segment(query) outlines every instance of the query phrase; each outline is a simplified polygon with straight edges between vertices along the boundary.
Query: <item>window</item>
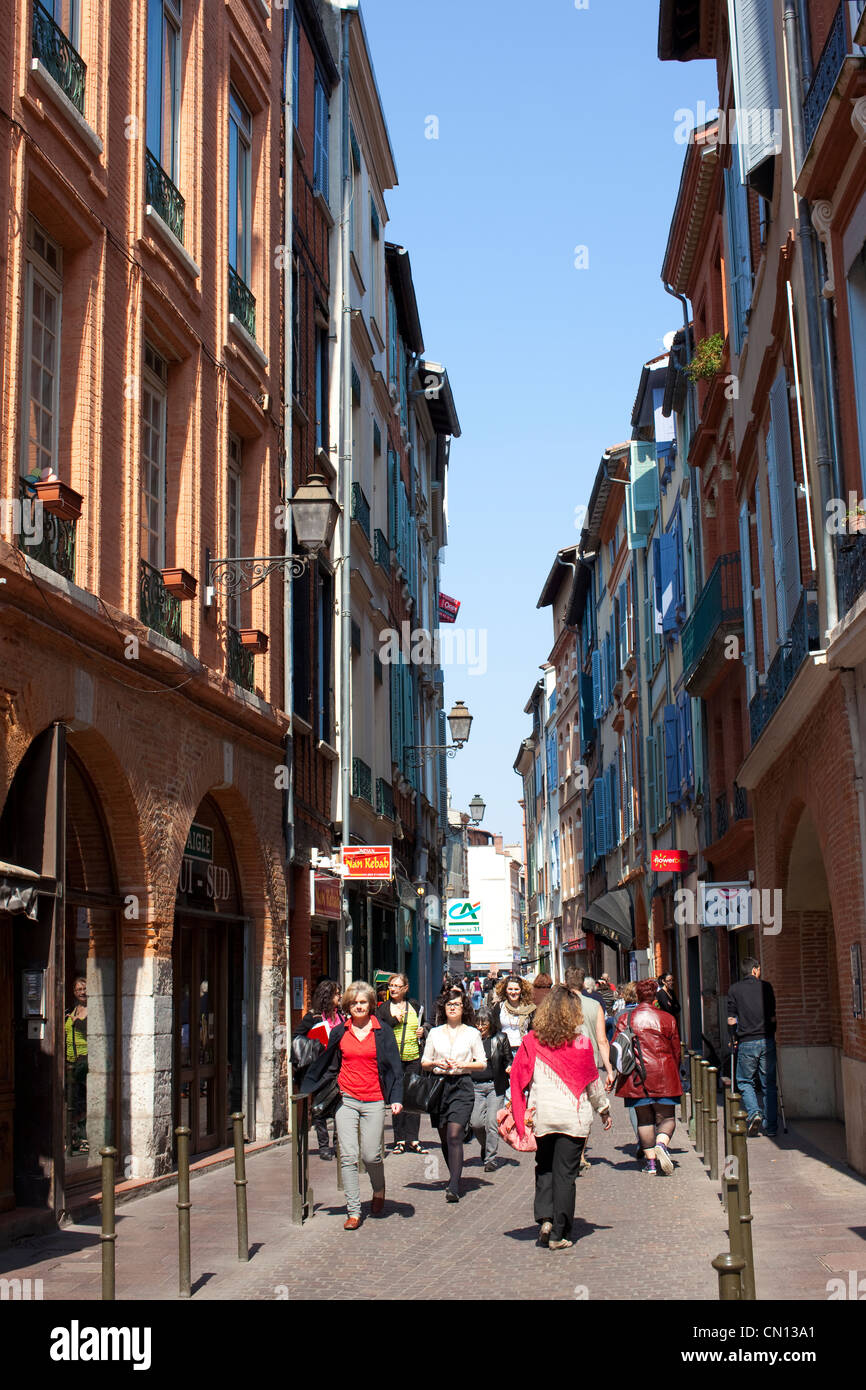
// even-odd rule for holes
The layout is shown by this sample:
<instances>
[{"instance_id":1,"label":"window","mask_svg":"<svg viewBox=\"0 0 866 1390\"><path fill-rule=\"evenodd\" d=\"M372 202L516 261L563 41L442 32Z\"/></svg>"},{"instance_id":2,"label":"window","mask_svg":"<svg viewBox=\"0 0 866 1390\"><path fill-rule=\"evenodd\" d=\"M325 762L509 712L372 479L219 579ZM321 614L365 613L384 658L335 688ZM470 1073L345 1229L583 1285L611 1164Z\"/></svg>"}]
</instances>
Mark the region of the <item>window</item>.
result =
<instances>
[{"instance_id":1,"label":"window","mask_svg":"<svg viewBox=\"0 0 866 1390\"><path fill-rule=\"evenodd\" d=\"M293 121L296 128L298 124L299 106L299 80L300 58L300 27L297 16L295 13L293 25L292 81L292 93Z\"/></svg>"},{"instance_id":2,"label":"window","mask_svg":"<svg viewBox=\"0 0 866 1390\"><path fill-rule=\"evenodd\" d=\"M300 718L311 723L311 586L309 567L292 580L292 612L293 628L292 651L292 689L293 712ZM293 553L297 553L297 543L293 532Z\"/></svg>"},{"instance_id":3,"label":"window","mask_svg":"<svg viewBox=\"0 0 866 1390\"><path fill-rule=\"evenodd\" d=\"M741 183L748 182L766 197L771 198L775 158L781 136L781 117L776 59L776 47L773 0L731 0L732 63L737 125L737 144Z\"/></svg>"},{"instance_id":4,"label":"window","mask_svg":"<svg viewBox=\"0 0 866 1390\"><path fill-rule=\"evenodd\" d=\"M63 32L70 41L75 49L80 52L80 0L41 0L43 7L51 16L56 24Z\"/></svg>"},{"instance_id":5,"label":"window","mask_svg":"<svg viewBox=\"0 0 866 1390\"><path fill-rule=\"evenodd\" d=\"M227 505L227 555L236 558L242 556L241 511L241 487L242 441L236 434L229 434L229 453ZM228 604L228 621L235 628L240 628L240 595L236 593L230 596Z\"/></svg>"},{"instance_id":6,"label":"window","mask_svg":"<svg viewBox=\"0 0 866 1390\"><path fill-rule=\"evenodd\" d=\"M250 285L251 273L251 116L234 89L230 89L229 110L229 264L246 286Z\"/></svg>"},{"instance_id":7,"label":"window","mask_svg":"<svg viewBox=\"0 0 866 1390\"><path fill-rule=\"evenodd\" d=\"M28 249L26 273L26 309L24 343L25 368L22 374L25 394L23 412L22 473L36 481L56 475L58 434L62 251L31 216L28 220Z\"/></svg>"},{"instance_id":8,"label":"window","mask_svg":"<svg viewBox=\"0 0 866 1390\"><path fill-rule=\"evenodd\" d=\"M732 167L724 170L725 197L727 218L729 253L728 260L728 292L732 342L735 353L740 354L747 332L747 313L751 304L752 290L752 279L747 190Z\"/></svg>"},{"instance_id":9,"label":"window","mask_svg":"<svg viewBox=\"0 0 866 1390\"><path fill-rule=\"evenodd\" d=\"M359 220L355 209L360 206L361 192L361 161L360 150L354 129L350 127L351 160L352 176L352 193L350 207L350 248L356 259L360 260L360 247Z\"/></svg>"},{"instance_id":10,"label":"window","mask_svg":"<svg viewBox=\"0 0 866 1390\"><path fill-rule=\"evenodd\" d=\"M369 284L370 294L370 309L371 317L378 319L381 299L380 274L379 269L380 259L380 222L374 202L371 197L370 208L371 213L370 264Z\"/></svg>"},{"instance_id":11,"label":"window","mask_svg":"<svg viewBox=\"0 0 866 1390\"><path fill-rule=\"evenodd\" d=\"M848 300L856 401L860 449L862 486L866 487L866 244L854 260L847 274Z\"/></svg>"},{"instance_id":12,"label":"window","mask_svg":"<svg viewBox=\"0 0 866 1390\"><path fill-rule=\"evenodd\" d=\"M315 80L314 128L314 192L321 193L327 200L329 192L329 119L328 98L318 73Z\"/></svg>"},{"instance_id":13,"label":"window","mask_svg":"<svg viewBox=\"0 0 866 1390\"><path fill-rule=\"evenodd\" d=\"M178 152L181 34L181 15L180 0L148 0L147 71L147 148L173 182L178 183Z\"/></svg>"},{"instance_id":14,"label":"window","mask_svg":"<svg viewBox=\"0 0 866 1390\"><path fill-rule=\"evenodd\" d=\"M770 423L766 440L767 468L776 592L778 642L784 641L790 629L798 603L801 588L796 500L796 484L794 472L787 383L785 375L781 370L770 389Z\"/></svg>"},{"instance_id":15,"label":"window","mask_svg":"<svg viewBox=\"0 0 866 1390\"><path fill-rule=\"evenodd\" d=\"M144 351L144 367L141 404L141 492L140 547L141 557L160 572L165 566L165 536L166 476L165 464L167 363L147 342Z\"/></svg>"},{"instance_id":16,"label":"window","mask_svg":"<svg viewBox=\"0 0 866 1390\"><path fill-rule=\"evenodd\" d=\"M327 423L328 389L328 331L320 327L316 331L316 352L315 375L316 403L316 448L327 449L328 434Z\"/></svg>"}]
</instances>

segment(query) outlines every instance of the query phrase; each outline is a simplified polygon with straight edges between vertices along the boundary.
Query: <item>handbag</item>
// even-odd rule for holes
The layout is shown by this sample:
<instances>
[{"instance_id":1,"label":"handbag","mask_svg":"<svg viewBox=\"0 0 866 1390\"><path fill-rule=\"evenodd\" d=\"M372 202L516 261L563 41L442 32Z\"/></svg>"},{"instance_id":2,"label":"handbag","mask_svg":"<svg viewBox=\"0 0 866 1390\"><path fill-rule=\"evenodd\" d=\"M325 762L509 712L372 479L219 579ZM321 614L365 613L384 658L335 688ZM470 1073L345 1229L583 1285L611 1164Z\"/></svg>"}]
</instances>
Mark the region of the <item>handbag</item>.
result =
<instances>
[{"instance_id":1,"label":"handbag","mask_svg":"<svg viewBox=\"0 0 866 1390\"><path fill-rule=\"evenodd\" d=\"M311 1110L311 1116L314 1123L332 1118L338 1109L342 1099L342 1095L336 1076L328 1084L315 1094Z\"/></svg>"},{"instance_id":2,"label":"handbag","mask_svg":"<svg viewBox=\"0 0 866 1390\"><path fill-rule=\"evenodd\" d=\"M299 1082L309 1067L321 1054L325 1050L324 1045L320 1040L312 1038L305 1034L299 1034L291 1040L291 1060L296 1078Z\"/></svg>"},{"instance_id":3,"label":"handbag","mask_svg":"<svg viewBox=\"0 0 866 1390\"><path fill-rule=\"evenodd\" d=\"M507 1100L504 1108L497 1112L497 1126L500 1137L512 1148L518 1152L535 1152L537 1148L536 1138L532 1132L535 1114L535 1107L527 1108L525 1116L525 1135L521 1138L518 1133L512 1110L511 1100Z\"/></svg>"},{"instance_id":4,"label":"handbag","mask_svg":"<svg viewBox=\"0 0 866 1390\"><path fill-rule=\"evenodd\" d=\"M404 1076L404 1091L403 1108L406 1113L430 1114L439 1108L445 1085L445 1076L422 1071L417 1073L411 1072Z\"/></svg>"}]
</instances>

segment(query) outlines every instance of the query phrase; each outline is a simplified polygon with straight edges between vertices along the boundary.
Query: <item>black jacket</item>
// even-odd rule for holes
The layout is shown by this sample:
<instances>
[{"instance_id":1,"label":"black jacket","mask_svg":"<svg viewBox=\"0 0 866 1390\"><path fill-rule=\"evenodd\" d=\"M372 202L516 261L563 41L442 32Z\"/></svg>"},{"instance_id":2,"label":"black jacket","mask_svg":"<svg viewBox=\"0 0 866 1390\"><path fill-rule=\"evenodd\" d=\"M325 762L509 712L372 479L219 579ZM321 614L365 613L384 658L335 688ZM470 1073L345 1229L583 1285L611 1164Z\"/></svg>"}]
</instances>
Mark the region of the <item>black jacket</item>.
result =
<instances>
[{"instance_id":1,"label":"black jacket","mask_svg":"<svg viewBox=\"0 0 866 1390\"><path fill-rule=\"evenodd\" d=\"M740 1042L764 1038L774 1038L776 1030L776 1003L773 989L769 982L750 976L731 985L727 1000L728 1016L738 1017L737 1037Z\"/></svg>"},{"instance_id":2,"label":"black jacket","mask_svg":"<svg viewBox=\"0 0 866 1390\"><path fill-rule=\"evenodd\" d=\"M677 997L673 990L667 991L664 987L660 987L657 992L656 999L659 1009L672 1015L678 1022L681 1011L681 1007Z\"/></svg>"},{"instance_id":3,"label":"black jacket","mask_svg":"<svg viewBox=\"0 0 866 1390\"><path fill-rule=\"evenodd\" d=\"M472 1078L474 1083L493 1081L495 1095L506 1096L510 1082L507 1073L507 1068L511 1067L513 1060L513 1052L508 1036L501 1032L481 1040L488 1060L488 1067L482 1072L476 1072Z\"/></svg>"},{"instance_id":4,"label":"black jacket","mask_svg":"<svg viewBox=\"0 0 866 1390\"><path fill-rule=\"evenodd\" d=\"M399 1036L402 1029L402 1021L395 1019L390 1010L390 1000L386 999L377 1009L376 1016L382 1024L390 1027L395 1030L395 1036L398 1040L398 1051L399 1049ZM419 1019L419 1044L426 1027L424 1007L415 998L408 998L407 1002L415 1011Z\"/></svg>"},{"instance_id":5,"label":"black jacket","mask_svg":"<svg viewBox=\"0 0 866 1390\"><path fill-rule=\"evenodd\" d=\"M403 1104L403 1071L399 1051L394 1033L391 1029L382 1026L373 1029L380 1085L384 1099L389 1104ZM331 1031L327 1047L321 1056L314 1061L305 1074L301 1086L301 1094L314 1094L338 1076L342 1059L339 1044L346 1030L346 1024L340 1024Z\"/></svg>"}]
</instances>

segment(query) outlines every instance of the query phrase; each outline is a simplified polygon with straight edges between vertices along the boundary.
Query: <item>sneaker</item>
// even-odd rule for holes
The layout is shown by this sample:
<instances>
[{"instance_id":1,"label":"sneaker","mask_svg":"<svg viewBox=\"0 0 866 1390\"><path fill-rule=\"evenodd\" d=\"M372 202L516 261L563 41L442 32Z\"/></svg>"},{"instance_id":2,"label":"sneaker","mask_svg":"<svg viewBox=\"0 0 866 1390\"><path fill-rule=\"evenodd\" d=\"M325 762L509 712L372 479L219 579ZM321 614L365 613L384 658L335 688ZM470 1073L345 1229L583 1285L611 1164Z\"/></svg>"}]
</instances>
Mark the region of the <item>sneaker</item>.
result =
<instances>
[{"instance_id":1,"label":"sneaker","mask_svg":"<svg viewBox=\"0 0 866 1390\"><path fill-rule=\"evenodd\" d=\"M573 1247L573 1241L566 1238L558 1240L550 1240L548 1248L552 1250L559 1250Z\"/></svg>"},{"instance_id":2,"label":"sneaker","mask_svg":"<svg viewBox=\"0 0 866 1390\"><path fill-rule=\"evenodd\" d=\"M646 1174L656 1176L656 1164L655 1159L647 1159L643 1172Z\"/></svg>"},{"instance_id":3,"label":"sneaker","mask_svg":"<svg viewBox=\"0 0 866 1390\"><path fill-rule=\"evenodd\" d=\"M483 1171L487 1173L492 1173L497 1171L498 1165L496 1159L492 1159L484 1163Z\"/></svg>"},{"instance_id":4,"label":"sneaker","mask_svg":"<svg viewBox=\"0 0 866 1390\"><path fill-rule=\"evenodd\" d=\"M674 1169L674 1163L670 1156L668 1149L667 1144L661 1142L657 1142L656 1149L656 1159L659 1167L664 1174L669 1175L673 1173Z\"/></svg>"},{"instance_id":5,"label":"sneaker","mask_svg":"<svg viewBox=\"0 0 866 1390\"><path fill-rule=\"evenodd\" d=\"M760 1112L756 1112L748 1122L747 1132L749 1136L753 1136L761 1132L763 1125L763 1117Z\"/></svg>"},{"instance_id":6,"label":"sneaker","mask_svg":"<svg viewBox=\"0 0 866 1390\"><path fill-rule=\"evenodd\" d=\"M552 1229L552 1222L545 1220L540 1227L538 1241L539 1246L546 1248L549 1246Z\"/></svg>"}]
</instances>

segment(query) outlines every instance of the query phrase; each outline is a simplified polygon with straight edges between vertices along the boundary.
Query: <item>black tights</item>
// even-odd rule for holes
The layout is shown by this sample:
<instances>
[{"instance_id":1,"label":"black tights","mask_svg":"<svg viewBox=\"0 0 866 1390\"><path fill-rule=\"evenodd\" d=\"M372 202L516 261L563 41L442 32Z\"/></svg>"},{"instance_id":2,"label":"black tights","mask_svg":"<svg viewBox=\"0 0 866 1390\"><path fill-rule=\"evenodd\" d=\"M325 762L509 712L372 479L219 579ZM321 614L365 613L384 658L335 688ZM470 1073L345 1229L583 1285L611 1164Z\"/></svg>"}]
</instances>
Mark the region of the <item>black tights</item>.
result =
<instances>
[{"instance_id":1,"label":"black tights","mask_svg":"<svg viewBox=\"0 0 866 1390\"><path fill-rule=\"evenodd\" d=\"M449 1179L448 1186L453 1192L459 1195L459 1186L462 1170L464 1155L463 1145L464 1133L464 1124L450 1122L446 1125L438 1128L443 1157L449 1169Z\"/></svg>"}]
</instances>

